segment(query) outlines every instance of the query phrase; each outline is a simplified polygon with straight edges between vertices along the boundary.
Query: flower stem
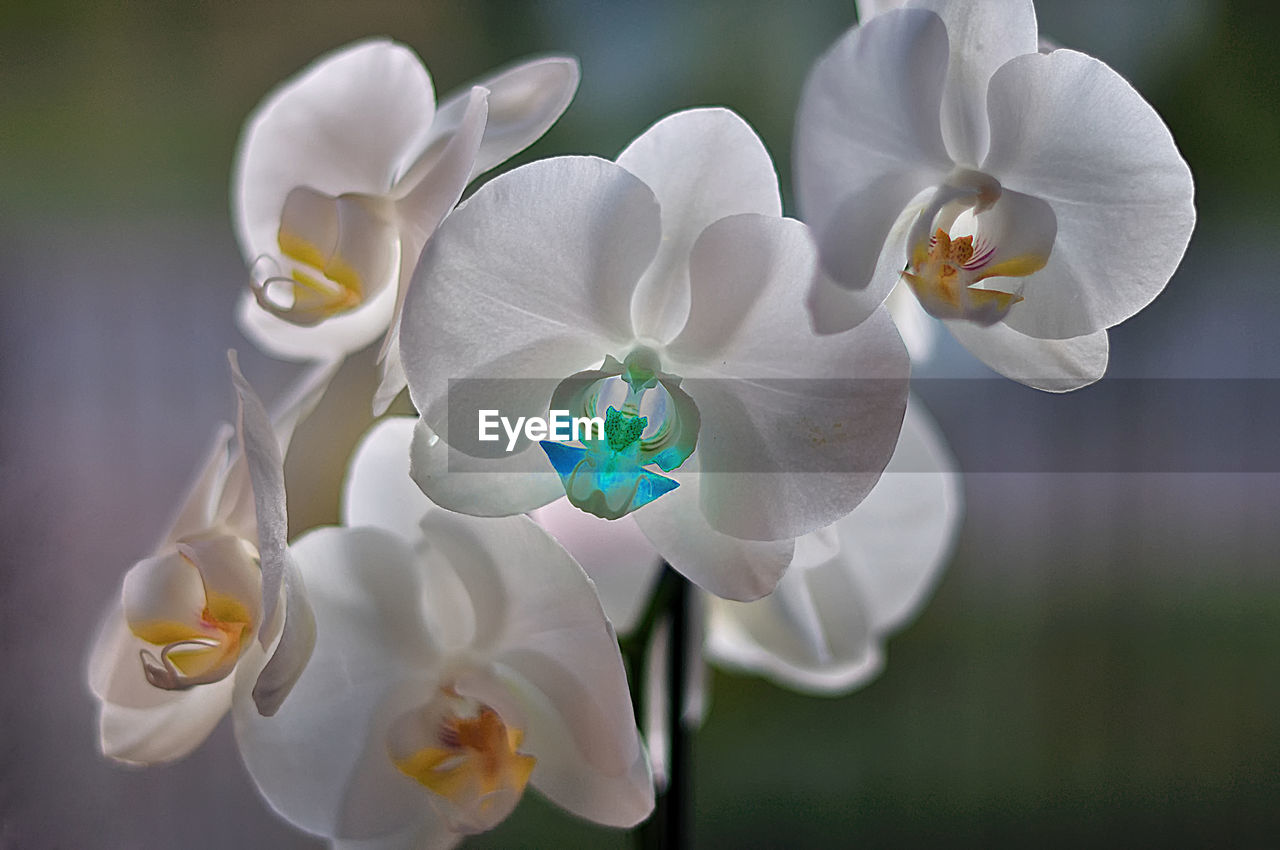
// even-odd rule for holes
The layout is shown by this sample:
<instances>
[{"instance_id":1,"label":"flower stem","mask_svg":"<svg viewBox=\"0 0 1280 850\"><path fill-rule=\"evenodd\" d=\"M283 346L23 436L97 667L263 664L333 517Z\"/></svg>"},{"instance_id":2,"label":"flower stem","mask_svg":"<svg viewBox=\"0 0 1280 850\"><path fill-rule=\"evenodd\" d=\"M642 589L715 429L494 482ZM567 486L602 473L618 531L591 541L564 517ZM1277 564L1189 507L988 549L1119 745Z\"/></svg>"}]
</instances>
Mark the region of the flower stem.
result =
<instances>
[{"instance_id":1,"label":"flower stem","mask_svg":"<svg viewBox=\"0 0 1280 850\"><path fill-rule=\"evenodd\" d=\"M646 672L650 661L657 662L665 675L660 682L653 682L663 691L669 751L666 761L666 786L658 788L654 814L636 831L637 847L644 848L681 848L688 846L691 808L691 734L684 722L684 709L689 700L690 614L692 591L686 579L665 563L659 582L637 627L620 645L630 667L632 696L638 722L644 726ZM650 659L657 630L665 623L668 630L664 659Z\"/></svg>"}]
</instances>

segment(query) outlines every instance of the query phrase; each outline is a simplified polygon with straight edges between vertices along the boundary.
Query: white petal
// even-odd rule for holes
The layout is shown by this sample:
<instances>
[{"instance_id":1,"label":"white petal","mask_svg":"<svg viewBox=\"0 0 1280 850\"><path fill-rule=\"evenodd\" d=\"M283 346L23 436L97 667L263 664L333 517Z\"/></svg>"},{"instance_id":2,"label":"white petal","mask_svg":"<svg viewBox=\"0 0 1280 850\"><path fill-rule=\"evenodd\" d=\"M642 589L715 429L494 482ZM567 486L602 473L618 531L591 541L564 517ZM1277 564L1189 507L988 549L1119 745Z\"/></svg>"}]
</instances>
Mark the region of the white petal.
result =
<instances>
[{"instance_id":1,"label":"white petal","mask_svg":"<svg viewBox=\"0 0 1280 850\"><path fill-rule=\"evenodd\" d=\"M456 206L470 178L488 113L488 90L476 86L469 92L461 118L427 172L419 176L414 183L396 187L396 213L401 224L401 261L396 282L397 296L394 312L379 352L381 379L375 396L374 413L379 416L406 384L398 348L399 325L412 277L423 247L446 215Z\"/></svg>"},{"instance_id":2,"label":"white petal","mask_svg":"<svg viewBox=\"0 0 1280 850\"><path fill-rule=\"evenodd\" d=\"M871 627L880 635L899 628L915 614L950 558L963 510L962 491L956 465L937 428L921 402L913 397L909 403L897 449L880 481L859 507L835 525L842 553L862 591Z\"/></svg>"},{"instance_id":3,"label":"white petal","mask_svg":"<svg viewBox=\"0 0 1280 850\"><path fill-rule=\"evenodd\" d=\"M942 104L942 132L952 159L960 165L974 167L986 155L990 136L987 117L987 86L995 70L1014 57L1036 52L1038 47L1036 18L1032 0L916 0L911 5L930 9L941 17L947 32L950 53Z\"/></svg>"},{"instance_id":4,"label":"white petal","mask_svg":"<svg viewBox=\"0 0 1280 850\"><path fill-rule=\"evenodd\" d=\"M700 482L695 455L673 474L681 485L632 514L636 523L658 552L670 565L704 590L726 598L744 600L757 599L773 590L792 558L793 543L790 539L762 542L739 539L717 531L708 522L701 507Z\"/></svg>"},{"instance_id":5,"label":"white petal","mask_svg":"<svg viewBox=\"0 0 1280 850\"><path fill-rule=\"evenodd\" d=\"M884 304L890 313L914 364L925 363L931 358L939 330L938 323L924 311L905 282L900 282L891 292Z\"/></svg>"},{"instance_id":6,"label":"white petal","mask_svg":"<svg viewBox=\"0 0 1280 850\"><path fill-rule=\"evenodd\" d=\"M850 31L816 62L804 89L797 117L794 161L797 198L803 219L817 229L824 247L840 247L840 238L864 240L870 249L856 252L865 258L862 271L867 276L891 225L912 194L907 189L937 183L952 167L942 142L939 111L947 58L947 34L938 17L926 11L907 10L880 16ZM838 264L833 256L828 272L854 275L860 268L848 259ZM856 195L864 199L862 204L844 208L845 226L832 226L838 210ZM841 278L846 287L865 288L867 277ZM863 238L851 224L856 221L860 227L875 225Z\"/></svg>"},{"instance_id":7,"label":"white petal","mask_svg":"<svg viewBox=\"0 0 1280 850\"><path fill-rule=\"evenodd\" d=\"M206 603L205 589L199 571L193 563L173 549L138 562L125 574L122 592L124 616L128 622L136 624L160 622L174 622L193 625L199 623Z\"/></svg>"},{"instance_id":8,"label":"white petal","mask_svg":"<svg viewBox=\"0 0 1280 850\"><path fill-rule=\"evenodd\" d=\"M750 126L734 113L722 107L682 111L660 120L634 141L619 155L617 162L652 188L661 208L662 239L656 257L638 285L630 308L636 335L666 342L673 338L682 327L689 308L688 254L703 229L720 218L741 213L782 214L776 171L765 147Z\"/></svg>"},{"instance_id":9,"label":"white petal","mask_svg":"<svg viewBox=\"0 0 1280 850\"><path fill-rule=\"evenodd\" d=\"M157 550L164 548L183 536L200 532L212 526L217 503L221 496L224 481L228 470L230 441L234 434L234 429L228 424L223 424L217 429L207 457L190 488L180 503L180 507L165 537L157 546Z\"/></svg>"},{"instance_id":10,"label":"white petal","mask_svg":"<svg viewBox=\"0 0 1280 850\"><path fill-rule=\"evenodd\" d=\"M695 247L691 263L695 297L687 329L669 346L673 372L692 378L682 386L693 398L703 419L697 449L703 474L701 503L708 522L720 532L747 539L774 540L798 536L824 526L850 511L872 486L892 453L905 404L909 358L886 310L880 309L855 329L839 336L813 337L804 305L795 296L799 283L811 279L815 254L805 226L791 220L745 215L722 220L707 229Z\"/></svg>"},{"instance_id":11,"label":"white petal","mask_svg":"<svg viewBox=\"0 0 1280 850\"><path fill-rule=\"evenodd\" d=\"M992 132L992 149L983 167L1009 188L1039 197L1051 205L1057 219L1057 236L1048 266L1028 279L1022 293L1027 301L1009 314L1008 324L1025 335L1065 340L1118 324L1144 307L1162 290L1182 258L1195 221L1191 175L1162 119L1124 79L1100 61L1066 49L1021 57L1000 68L991 81L989 104Z\"/></svg>"},{"instance_id":12,"label":"white petal","mask_svg":"<svg viewBox=\"0 0 1280 850\"><path fill-rule=\"evenodd\" d=\"M276 609L279 603L287 552L288 525L282 451L270 419L261 401L240 372L234 350L227 355L239 404L237 431L253 489L257 531L256 540L260 561L262 606L258 637L264 649L275 639L271 630Z\"/></svg>"},{"instance_id":13,"label":"white petal","mask_svg":"<svg viewBox=\"0 0 1280 850\"><path fill-rule=\"evenodd\" d=\"M1031 387L1052 392L1068 392L1098 381L1106 371L1109 354L1107 331L1103 330L1070 339L1040 339L1022 334L1002 322L986 328L964 321L949 321L944 323L952 333L971 353L996 372Z\"/></svg>"},{"instance_id":14,"label":"white petal","mask_svg":"<svg viewBox=\"0 0 1280 850\"><path fill-rule=\"evenodd\" d=\"M539 447L528 447L515 458L475 458L455 450L436 436L426 424L419 419L414 431L410 453L410 476L433 504L451 511L486 517L508 516L533 510L564 495L563 485Z\"/></svg>"},{"instance_id":15,"label":"white petal","mask_svg":"<svg viewBox=\"0 0 1280 850\"><path fill-rule=\"evenodd\" d=\"M317 639L311 660L274 718L261 717L242 685L232 711L242 759L262 794L280 815L302 829L321 835L372 839L377 833L343 834L340 826L353 817L346 804L356 787L366 800L370 783L383 782L380 832L391 833L419 824L426 806L425 794L391 764L378 728L388 720L381 713L398 682L430 676L436 654L422 624L423 589L418 558L398 537L375 529L316 529L297 540L292 549L306 581L317 621ZM367 751L382 756L367 759Z\"/></svg>"},{"instance_id":16,"label":"white petal","mask_svg":"<svg viewBox=\"0 0 1280 850\"><path fill-rule=\"evenodd\" d=\"M401 355L414 403L431 429L449 439L445 404L451 380L479 377L506 379L560 379L600 363L606 353L623 353L632 338L628 308L636 282L654 255L659 237L658 210L651 191L625 170L607 161L583 157L564 157L532 163L491 180L446 219L424 251L410 291L401 328ZM502 400L503 388L495 388L491 399L504 415L544 415L554 384L548 385L540 411L530 398ZM529 380L508 380L506 393L530 393ZM472 434L475 412L463 416L454 404L449 414L460 414Z\"/></svg>"},{"instance_id":17,"label":"white petal","mask_svg":"<svg viewBox=\"0 0 1280 850\"><path fill-rule=\"evenodd\" d=\"M549 56L530 60L475 80L472 84L489 90L489 118L471 176L478 175L501 163L530 145L544 134L568 107L578 86L580 73L577 61L570 57ZM457 125L465 107L465 93L461 92L443 100L430 130L433 139L450 132Z\"/></svg>"},{"instance_id":18,"label":"white petal","mask_svg":"<svg viewBox=\"0 0 1280 850\"><path fill-rule=\"evenodd\" d=\"M253 700L262 716L271 716L276 713L308 662L314 647L316 632L314 613L307 596L303 580L291 557L287 557L283 578L283 591L286 616L280 630L280 638L270 658L261 670L252 692Z\"/></svg>"},{"instance_id":19,"label":"white petal","mask_svg":"<svg viewBox=\"0 0 1280 850\"><path fill-rule=\"evenodd\" d=\"M277 229L286 195L301 185L334 196L349 192L385 194L391 189L396 165L423 128L430 125L434 112L434 97L430 77L418 57L406 47L386 40L365 40L326 55L270 94L247 120L238 148L233 181L233 218L243 254L250 263L260 254L276 252Z\"/></svg>"},{"instance_id":20,"label":"white petal","mask_svg":"<svg viewBox=\"0 0 1280 850\"><path fill-rule=\"evenodd\" d=\"M904 259L904 237L890 238L897 224L914 198L931 186L930 175L913 172L899 172L886 175L850 195L839 205L817 233L821 270L834 281L843 284L850 294L866 304L865 315L882 303L898 280ZM876 274L881 267L886 267L883 272Z\"/></svg>"},{"instance_id":21,"label":"white petal","mask_svg":"<svg viewBox=\"0 0 1280 850\"><path fill-rule=\"evenodd\" d=\"M410 447L417 418L408 416L395 416L377 423L367 432L354 451L344 483L342 502L342 522L349 527L369 526L385 529L413 543L421 536L421 521L425 515L436 508L409 476Z\"/></svg>"},{"instance_id":22,"label":"white petal","mask_svg":"<svg viewBox=\"0 0 1280 850\"><path fill-rule=\"evenodd\" d=\"M634 628L651 594L661 568L661 558L630 515L614 520L605 520L575 507L565 498L560 498L532 512L530 516L553 536L572 555L593 581L606 614L617 631L624 634Z\"/></svg>"},{"instance_id":23,"label":"white petal","mask_svg":"<svg viewBox=\"0 0 1280 850\"><path fill-rule=\"evenodd\" d=\"M804 693L823 695L845 693L875 677L883 667L883 657L876 645L869 643L864 654L851 662L816 665L793 663L761 643L759 638L738 615L736 604L715 599L710 609L708 635L705 651L709 659L720 666L760 674L785 687ZM768 599L748 604L754 606L768 603Z\"/></svg>"}]
</instances>

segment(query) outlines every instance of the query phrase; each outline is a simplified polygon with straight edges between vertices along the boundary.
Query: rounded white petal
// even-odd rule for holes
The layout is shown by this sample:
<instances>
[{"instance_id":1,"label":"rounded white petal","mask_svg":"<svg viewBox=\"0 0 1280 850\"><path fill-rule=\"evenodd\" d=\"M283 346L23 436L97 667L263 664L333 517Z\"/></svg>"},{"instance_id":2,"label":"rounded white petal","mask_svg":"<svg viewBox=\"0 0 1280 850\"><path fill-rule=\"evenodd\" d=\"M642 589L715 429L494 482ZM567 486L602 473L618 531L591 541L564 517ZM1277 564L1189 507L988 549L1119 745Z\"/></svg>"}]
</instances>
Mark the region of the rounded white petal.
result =
<instances>
[{"instance_id":1,"label":"rounded white petal","mask_svg":"<svg viewBox=\"0 0 1280 850\"><path fill-rule=\"evenodd\" d=\"M436 509L409 475L410 449L417 417L395 415L375 424L362 439L354 451L344 483L342 502L342 522L348 527L371 526L390 531L409 541L416 541L421 535L421 521L428 512Z\"/></svg>"},{"instance_id":2,"label":"rounded white petal","mask_svg":"<svg viewBox=\"0 0 1280 850\"><path fill-rule=\"evenodd\" d=\"M905 406L909 358L889 315L881 308L851 332L836 336L814 337L804 304L794 295L814 271L814 250L806 227L792 220L746 215L723 219L707 229L694 248L692 259L693 303L688 325L668 349L671 371L686 377L684 388L696 402L702 421L697 450L702 471L701 504L708 523L720 532L745 539L772 540L795 537L824 526L847 513L866 495L891 455Z\"/></svg>"},{"instance_id":3,"label":"rounded white petal","mask_svg":"<svg viewBox=\"0 0 1280 850\"><path fill-rule=\"evenodd\" d=\"M631 514L616 520L606 520L575 507L564 497L531 512L530 516L545 529L572 555L593 581L606 614L617 631L625 634L633 628L644 609L659 574L662 560Z\"/></svg>"},{"instance_id":4,"label":"rounded white petal","mask_svg":"<svg viewBox=\"0 0 1280 850\"><path fill-rule=\"evenodd\" d=\"M952 166L941 136L940 107L948 53L946 32L938 16L923 10L905 10L879 16L846 34L817 61L805 85L797 115L794 162L797 198L802 218L815 228L824 247L841 247L841 237L871 246L862 266L832 257L829 272L853 274L861 268L866 276L893 221L915 191L942 179ZM860 195L864 202L844 209L843 223L834 222L838 210L854 195ZM867 277L842 279L844 285L859 289L867 284ZM850 224L877 229L863 238Z\"/></svg>"},{"instance_id":5,"label":"rounded white petal","mask_svg":"<svg viewBox=\"0 0 1280 850\"><path fill-rule=\"evenodd\" d=\"M321 835L352 838L373 838L407 829L430 815L424 792L392 765L383 740L390 696L407 681L429 679L436 657L431 639L423 627L424 590L417 556L398 537L379 530L326 528L304 535L291 547L307 583L317 622L317 638L312 658L274 718L263 718L243 691L237 693L233 713L241 757L263 796L280 815L301 829ZM373 812L360 806L359 802L376 807Z\"/></svg>"},{"instance_id":6,"label":"rounded white petal","mask_svg":"<svg viewBox=\"0 0 1280 850\"><path fill-rule=\"evenodd\" d=\"M528 445L514 457L476 458L455 450L419 419L415 427L410 452L410 476L433 504L451 511L485 517L509 516L534 510L564 495L564 487L540 448Z\"/></svg>"},{"instance_id":7,"label":"rounded white petal","mask_svg":"<svg viewBox=\"0 0 1280 850\"><path fill-rule=\"evenodd\" d=\"M984 328L966 321L945 321L945 325L963 346L989 367L1000 374L1031 387L1052 392L1065 392L1081 388L1099 380L1106 371L1109 355L1109 343L1106 329L1068 339L1041 339L1022 334L1002 322Z\"/></svg>"},{"instance_id":8,"label":"rounded white petal","mask_svg":"<svg viewBox=\"0 0 1280 850\"><path fill-rule=\"evenodd\" d=\"M1078 337L1115 325L1142 309L1163 289L1182 258L1195 222L1191 174L1160 117L1122 77L1098 60L1064 49L1050 53L1022 56L1001 67L992 78L988 100L992 132L991 149L983 168L1008 188L1041 198L1052 207L1057 220L1057 234L1047 267L1028 278L1022 292L1026 301L1012 309L1006 321L1011 328L1026 335L1051 339Z\"/></svg>"},{"instance_id":9,"label":"rounded white petal","mask_svg":"<svg viewBox=\"0 0 1280 850\"><path fill-rule=\"evenodd\" d=\"M401 354L413 401L429 426L448 441L448 416L459 414L474 436L475 411L463 416L456 403L445 410L450 381L469 378L507 379L505 386L491 384L485 398L506 415L544 415L554 383L548 385L540 409L527 379L560 379L600 363L606 353L623 353L632 339L629 310L633 288L655 253L659 237L658 208L651 191L639 180L613 163L586 157L562 157L533 163L491 180L446 219L424 251L407 300L401 328Z\"/></svg>"},{"instance_id":10,"label":"rounded white petal","mask_svg":"<svg viewBox=\"0 0 1280 850\"><path fill-rule=\"evenodd\" d=\"M1038 51L1037 24L1032 0L915 0L912 5L932 10L942 18L949 41L949 59L942 103L942 132L952 159L960 165L974 167L986 155L990 138L987 114L987 85L996 69L1012 58Z\"/></svg>"},{"instance_id":11,"label":"rounded white petal","mask_svg":"<svg viewBox=\"0 0 1280 850\"><path fill-rule=\"evenodd\" d=\"M386 195L392 187L396 166L435 113L434 95L429 74L416 55L403 45L380 39L357 42L325 56L271 93L248 119L239 142L232 187L233 220L243 254L250 263L262 253L274 253L281 212L288 192L301 185L334 196L350 192Z\"/></svg>"},{"instance_id":12,"label":"rounded white petal","mask_svg":"<svg viewBox=\"0 0 1280 850\"><path fill-rule=\"evenodd\" d=\"M661 209L662 240L652 263L637 286L630 308L636 335L666 343L679 332L689 311L689 254L696 239L709 224L727 216L746 213L780 216L781 206L776 172L766 149L752 128L732 111L718 107L683 111L663 118L634 140L619 156L617 162L652 188Z\"/></svg>"},{"instance_id":13,"label":"rounded white petal","mask_svg":"<svg viewBox=\"0 0 1280 850\"><path fill-rule=\"evenodd\" d=\"M660 555L675 569L709 593L730 599L754 600L771 592L791 561L794 547L791 539L762 542L732 537L712 528L701 508L701 477L697 469L697 452L682 468L671 474L681 485L632 514L636 523Z\"/></svg>"}]
</instances>

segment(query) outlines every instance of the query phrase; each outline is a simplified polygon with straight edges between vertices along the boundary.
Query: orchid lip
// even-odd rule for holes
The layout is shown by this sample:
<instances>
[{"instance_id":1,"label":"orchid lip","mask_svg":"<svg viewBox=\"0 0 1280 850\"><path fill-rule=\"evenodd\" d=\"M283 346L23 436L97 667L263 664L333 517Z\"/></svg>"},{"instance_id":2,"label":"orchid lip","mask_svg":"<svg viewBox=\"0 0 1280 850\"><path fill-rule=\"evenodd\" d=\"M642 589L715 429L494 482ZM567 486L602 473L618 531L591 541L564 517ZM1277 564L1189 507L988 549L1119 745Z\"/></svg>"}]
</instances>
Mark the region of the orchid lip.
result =
<instances>
[{"instance_id":1,"label":"orchid lip","mask_svg":"<svg viewBox=\"0 0 1280 850\"><path fill-rule=\"evenodd\" d=\"M286 198L277 235L278 254L259 254L250 271L250 286L258 304L270 314L299 326L314 326L330 318L357 309L396 279L400 262L400 240L393 203L389 199L351 193L333 197L305 187L295 187Z\"/></svg>"},{"instance_id":2,"label":"orchid lip","mask_svg":"<svg viewBox=\"0 0 1280 850\"><path fill-rule=\"evenodd\" d=\"M520 751L524 736L523 730L505 721L496 710L486 704L461 696L451 688L442 687L434 699L396 719L387 733L387 755L398 770L431 792L431 802L457 832L472 833L486 830L509 813L523 793L536 764L536 758Z\"/></svg>"}]
</instances>

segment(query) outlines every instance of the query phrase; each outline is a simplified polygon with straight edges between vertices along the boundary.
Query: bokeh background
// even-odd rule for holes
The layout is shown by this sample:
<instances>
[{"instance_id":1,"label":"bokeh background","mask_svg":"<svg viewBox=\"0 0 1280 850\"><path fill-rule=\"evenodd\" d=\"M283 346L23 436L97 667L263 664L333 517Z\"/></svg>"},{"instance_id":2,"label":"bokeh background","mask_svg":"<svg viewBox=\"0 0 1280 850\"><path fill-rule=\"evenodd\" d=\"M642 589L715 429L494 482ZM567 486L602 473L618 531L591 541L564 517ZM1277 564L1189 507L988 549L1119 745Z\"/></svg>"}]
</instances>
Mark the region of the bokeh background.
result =
<instances>
[{"instance_id":1,"label":"bokeh background","mask_svg":"<svg viewBox=\"0 0 1280 850\"><path fill-rule=\"evenodd\" d=\"M972 379L925 382L921 388L966 472L967 515L954 560L916 623L889 643L887 671L861 691L840 700L800 697L753 678L715 673L710 718L695 742L696 836L699 846L1276 846L1280 840L1280 468L1274 443L1279 365L1280 30L1272 4L1258 0L1039 0L1041 33L1103 59L1126 75L1166 118L1197 179L1198 228L1181 270L1154 305L1112 332L1112 376L1164 382L1155 408L1136 382L1054 397L1016 388L989 391L988 373L959 348L944 345L921 376ZM560 153L614 154L662 114L692 105L727 104L754 124L778 163L790 211L790 136L796 100L809 65L854 19L849 0L612 3L401 0L165 3L136 0L10 0L0 6L0 660L0 848L317 847L270 814L239 765L228 723L185 762L152 770L121 769L99 756L83 661L99 613L130 563L150 552L216 424L234 411L223 352L238 347L246 372L268 399L297 371L254 352L233 326L233 305L246 278L228 218L228 174L241 121L268 89L322 53L363 35L388 34L420 52L442 94L495 66L531 53L568 52L582 60L582 89L561 123L513 164ZM368 356L346 371L320 411L327 428L306 428L288 462L297 527L334 519L339 458L360 428ZM626 846L626 836L572 820L530 793L510 820L473 847ZM1122 460L1153 441L1168 448L1134 467ZM1112 460L1076 466L1082 441Z\"/></svg>"}]
</instances>

